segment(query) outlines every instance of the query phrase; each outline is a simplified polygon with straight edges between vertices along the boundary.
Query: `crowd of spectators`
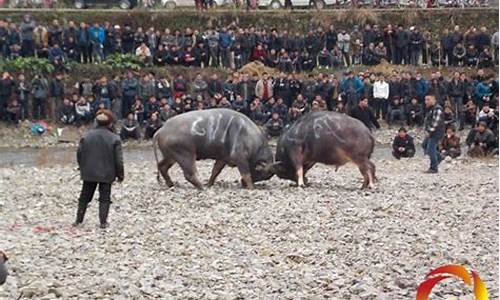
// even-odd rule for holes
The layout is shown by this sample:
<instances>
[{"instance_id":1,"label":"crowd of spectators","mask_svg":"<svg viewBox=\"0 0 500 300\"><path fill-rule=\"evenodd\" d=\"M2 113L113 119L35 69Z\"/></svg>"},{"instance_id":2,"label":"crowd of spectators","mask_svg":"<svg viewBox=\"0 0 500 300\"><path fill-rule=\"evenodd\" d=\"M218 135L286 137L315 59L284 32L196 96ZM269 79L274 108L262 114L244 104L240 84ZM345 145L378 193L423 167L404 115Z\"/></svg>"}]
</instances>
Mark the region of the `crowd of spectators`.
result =
<instances>
[{"instance_id":1,"label":"crowd of spectators","mask_svg":"<svg viewBox=\"0 0 500 300\"><path fill-rule=\"evenodd\" d=\"M307 72L317 68L339 68L354 65L375 65L384 60L393 64L448 66L463 66L483 68L491 67L498 62L498 32L489 32L486 27L473 27L463 30L457 26L450 30L446 29L441 33L432 33L428 30L415 26L366 24L362 29L357 26L349 30L331 25L325 29L321 27L310 30L306 34L284 30L258 28L254 26L243 28L233 25L227 27L200 29L185 28L181 30L165 28L133 28L128 25L114 25L109 22L89 24L75 24L72 20L62 25L57 19L50 24L37 23L27 14L19 24L8 20L0 21L0 53L1 57L14 58L21 56L34 56L47 58L58 67L63 68L65 62L92 63L100 63L113 53L126 53L135 55L146 64L159 66L174 65L205 67L222 67L228 69L238 69L247 63L253 61L260 61L267 65L285 72Z\"/></svg>"},{"instance_id":2,"label":"crowd of spectators","mask_svg":"<svg viewBox=\"0 0 500 300\"><path fill-rule=\"evenodd\" d=\"M485 122L487 128L498 136L498 79L485 76L481 68L475 76L470 77L456 72L449 78L444 78L439 71L426 78L421 74L395 71L387 77L381 74L345 72L343 76L323 74L315 75L310 74L305 78L296 73L287 74L282 72L273 77L265 73L261 75L234 72L223 80L216 74L207 77L197 74L192 82L180 74L173 78L147 73L137 74L130 71L112 78L104 76L97 80L83 79L70 86L66 86L62 73L50 78L38 75L29 80L22 74L15 78L5 71L0 79L0 118L12 124L24 119L38 120L51 119L67 125L73 124L80 126L91 122L96 111L102 108L111 109L119 119L123 119L121 134L124 139L150 138L163 123L172 116L193 110L207 109L216 107L233 109L247 115L258 124L266 128L270 136L278 136L285 127L308 111L328 110L346 113L360 120L371 129L379 128L381 119L390 126L401 125L415 127L422 126L425 110L423 103L425 95L433 93L444 110L444 119L447 126L461 130L466 126L476 127L478 121Z\"/></svg>"}]
</instances>

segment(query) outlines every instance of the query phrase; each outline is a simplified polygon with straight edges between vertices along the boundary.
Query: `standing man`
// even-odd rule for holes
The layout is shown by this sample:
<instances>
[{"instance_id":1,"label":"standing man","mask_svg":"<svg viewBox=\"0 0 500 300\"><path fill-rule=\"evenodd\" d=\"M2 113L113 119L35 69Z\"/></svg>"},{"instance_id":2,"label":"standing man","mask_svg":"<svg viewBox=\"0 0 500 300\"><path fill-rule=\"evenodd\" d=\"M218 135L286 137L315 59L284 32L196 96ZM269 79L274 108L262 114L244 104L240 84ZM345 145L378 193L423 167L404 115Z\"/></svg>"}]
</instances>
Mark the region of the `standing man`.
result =
<instances>
[{"instance_id":1,"label":"standing man","mask_svg":"<svg viewBox=\"0 0 500 300\"><path fill-rule=\"evenodd\" d=\"M425 125L426 136L423 142L423 146L425 154L429 155L430 159L430 168L424 173L432 174L438 172L438 166L440 162L438 149L438 145L439 141L444 137L445 127L443 115L443 110L441 106L436 103L436 97L433 95L426 95L425 98L425 105L428 111L425 117L424 123Z\"/></svg>"},{"instance_id":2,"label":"standing man","mask_svg":"<svg viewBox=\"0 0 500 300\"><path fill-rule=\"evenodd\" d=\"M0 251L0 285L3 285L6 281L6 280L8 273L7 269L5 265L8 259L4 252Z\"/></svg>"},{"instance_id":3,"label":"standing man","mask_svg":"<svg viewBox=\"0 0 500 300\"><path fill-rule=\"evenodd\" d=\"M82 190L80 195L76 219L74 226L80 225L83 221L88 204L92 199L97 186L99 186L99 212L100 228L104 229L108 227L107 219L111 202L110 197L112 184L117 178L120 183L124 178L124 172L122 150L120 137L111 131L113 120L112 112L108 110L101 110L96 113L97 128L89 131L84 135L80 141L77 153L77 159L83 184Z\"/></svg>"},{"instance_id":4,"label":"standing man","mask_svg":"<svg viewBox=\"0 0 500 300\"><path fill-rule=\"evenodd\" d=\"M384 76L381 74L375 82L373 86L373 105L375 115L378 120L382 114L382 118L386 118L385 113L387 112L389 93L389 84L385 80Z\"/></svg>"}]
</instances>

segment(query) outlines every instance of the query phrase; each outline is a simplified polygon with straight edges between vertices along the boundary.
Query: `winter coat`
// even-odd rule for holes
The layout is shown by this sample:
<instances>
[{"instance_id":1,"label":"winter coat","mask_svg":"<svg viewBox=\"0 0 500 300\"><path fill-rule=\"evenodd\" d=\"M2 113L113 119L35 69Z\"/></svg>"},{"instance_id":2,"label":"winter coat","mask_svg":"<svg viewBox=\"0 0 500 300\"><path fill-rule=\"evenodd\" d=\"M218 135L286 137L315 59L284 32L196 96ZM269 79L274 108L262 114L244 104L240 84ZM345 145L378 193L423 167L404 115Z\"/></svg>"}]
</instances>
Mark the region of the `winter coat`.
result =
<instances>
[{"instance_id":1,"label":"winter coat","mask_svg":"<svg viewBox=\"0 0 500 300\"><path fill-rule=\"evenodd\" d=\"M116 178L123 179L124 175L124 171L122 149L120 137L104 126L100 126L91 130L84 135L80 141L77 152L77 159L80 171L82 181L95 182L112 183Z\"/></svg>"}]
</instances>

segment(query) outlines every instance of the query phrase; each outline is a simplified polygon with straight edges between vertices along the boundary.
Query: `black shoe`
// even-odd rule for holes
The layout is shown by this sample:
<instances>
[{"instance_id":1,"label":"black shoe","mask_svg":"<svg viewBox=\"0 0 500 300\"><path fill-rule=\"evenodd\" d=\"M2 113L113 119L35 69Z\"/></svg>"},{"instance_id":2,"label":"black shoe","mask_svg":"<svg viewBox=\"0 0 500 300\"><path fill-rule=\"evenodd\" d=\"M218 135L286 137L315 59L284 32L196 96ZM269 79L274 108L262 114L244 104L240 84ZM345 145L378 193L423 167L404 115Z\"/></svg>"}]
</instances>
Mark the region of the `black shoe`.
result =
<instances>
[{"instance_id":1,"label":"black shoe","mask_svg":"<svg viewBox=\"0 0 500 300\"><path fill-rule=\"evenodd\" d=\"M101 223L100 226L101 229L105 229L109 227L109 223Z\"/></svg>"},{"instance_id":2,"label":"black shoe","mask_svg":"<svg viewBox=\"0 0 500 300\"><path fill-rule=\"evenodd\" d=\"M438 173L438 170L434 169L429 169L423 173L428 174L434 174Z\"/></svg>"}]
</instances>

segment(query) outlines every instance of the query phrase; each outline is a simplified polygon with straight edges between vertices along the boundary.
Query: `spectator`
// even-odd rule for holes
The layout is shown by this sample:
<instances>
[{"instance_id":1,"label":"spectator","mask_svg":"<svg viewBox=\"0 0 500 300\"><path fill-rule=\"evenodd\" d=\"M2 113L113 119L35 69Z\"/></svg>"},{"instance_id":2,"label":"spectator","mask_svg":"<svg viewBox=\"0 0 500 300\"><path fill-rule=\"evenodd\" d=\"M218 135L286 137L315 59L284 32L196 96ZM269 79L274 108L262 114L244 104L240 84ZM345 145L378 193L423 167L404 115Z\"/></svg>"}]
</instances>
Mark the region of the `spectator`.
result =
<instances>
[{"instance_id":1,"label":"spectator","mask_svg":"<svg viewBox=\"0 0 500 300\"><path fill-rule=\"evenodd\" d=\"M402 126L398 131L398 135L394 138L392 146L393 149L392 154L396 159L405 158L412 158L415 154L415 147L413 137L407 134L407 130Z\"/></svg>"},{"instance_id":2,"label":"spectator","mask_svg":"<svg viewBox=\"0 0 500 300\"><path fill-rule=\"evenodd\" d=\"M19 122L21 115L21 106L17 100L13 98L7 106L6 110L7 116L7 122L11 124L17 125Z\"/></svg>"},{"instance_id":3,"label":"spectator","mask_svg":"<svg viewBox=\"0 0 500 300\"><path fill-rule=\"evenodd\" d=\"M131 111L127 116L127 117L123 123L120 132L120 136L122 140L132 139L137 140L141 139L140 138L140 126L133 113Z\"/></svg>"},{"instance_id":4,"label":"spectator","mask_svg":"<svg viewBox=\"0 0 500 300\"><path fill-rule=\"evenodd\" d=\"M104 59L103 46L105 38L105 33L103 27L101 26L97 23L95 23L89 30L88 28L89 34L89 38L92 51L92 57L94 62L98 62L99 63Z\"/></svg>"},{"instance_id":5,"label":"spectator","mask_svg":"<svg viewBox=\"0 0 500 300\"><path fill-rule=\"evenodd\" d=\"M0 285L3 285L6 281L8 274L7 268L6 268L5 264L8 260L8 259L6 255L3 251L0 251Z\"/></svg>"},{"instance_id":6,"label":"spectator","mask_svg":"<svg viewBox=\"0 0 500 300\"><path fill-rule=\"evenodd\" d=\"M164 122L176 115L175 111L172 110L170 105L168 104L166 104L162 106L160 110L160 118L162 122Z\"/></svg>"},{"instance_id":7,"label":"spectator","mask_svg":"<svg viewBox=\"0 0 500 300\"><path fill-rule=\"evenodd\" d=\"M472 157L483 157L490 154L494 154L499 151L497 150L496 145L495 137L492 131L488 128L486 123L481 120L478 124L477 129L471 129L470 137L468 137L468 141L469 149L467 154Z\"/></svg>"},{"instance_id":8,"label":"spectator","mask_svg":"<svg viewBox=\"0 0 500 300\"><path fill-rule=\"evenodd\" d=\"M239 95L237 95L235 100L232 104L232 109L238 112L245 114L247 114L247 102L243 100L243 98Z\"/></svg>"},{"instance_id":9,"label":"spectator","mask_svg":"<svg viewBox=\"0 0 500 300\"><path fill-rule=\"evenodd\" d=\"M269 119L265 125L265 127L268 133L271 137L279 137L284 127L284 122L280 117L279 113L277 112L273 112L270 119Z\"/></svg>"},{"instance_id":10,"label":"spectator","mask_svg":"<svg viewBox=\"0 0 500 300\"><path fill-rule=\"evenodd\" d=\"M148 119L145 133L145 137L146 139L150 139L153 137L157 130L158 130L161 128L162 124L161 120L158 118L158 114L157 113L153 113L149 119Z\"/></svg>"},{"instance_id":11,"label":"spectator","mask_svg":"<svg viewBox=\"0 0 500 300\"><path fill-rule=\"evenodd\" d=\"M24 120L29 119L29 96L31 88L25 78L25 74L21 74L18 76L18 80L16 84L15 95L16 93L16 98L21 106L21 119Z\"/></svg>"},{"instance_id":12,"label":"spectator","mask_svg":"<svg viewBox=\"0 0 500 300\"><path fill-rule=\"evenodd\" d=\"M408 126L419 126L422 124L423 118L423 111L422 107L418 102L417 98L412 98L410 103L406 108L406 118Z\"/></svg>"},{"instance_id":13,"label":"spectator","mask_svg":"<svg viewBox=\"0 0 500 300\"><path fill-rule=\"evenodd\" d=\"M3 72L2 77L0 80L0 120L5 120L7 119L6 114L6 108L11 98L13 92L15 88L15 83L13 77L7 72Z\"/></svg>"},{"instance_id":14,"label":"spectator","mask_svg":"<svg viewBox=\"0 0 500 300\"><path fill-rule=\"evenodd\" d=\"M273 92L274 84L271 79L270 81L268 74L267 73L263 73L263 78L257 82L255 89L255 95L264 101L268 100L269 98L273 97Z\"/></svg>"},{"instance_id":15,"label":"spectator","mask_svg":"<svg viewBox=\"0 0 500 300\"><path fill-rule=\"evenodd\" d=\"M439 146L440 155L442 160L446 158L448 156L452 158L455 158L461 155L461 152L460 137L457 136L456 133L455 127L451 126L446 129L446 134L442 140L440 141Z\"/></svg>"},{"instance_id":16,"label":"spectator","mask_svg":"<svg viewBox=\"0 0 500 300\"><path fill-rule=\"evenodd\" d=\"M59 112L59 120L60 120L62 124L69 125L73 124L75 121L75 108L73 103L67 98L63 99L63 104Z\"/></svg>"},{"instance_id":17,"label":"spectator","mask_svg":"<svg viewBox=\"0 0 500 300\"><path fill-rule=\"evenodd\" d=\"M385 77L383 75L379 75L373 86L373 107L376 118L379 119L381 114L384 118L387 112L389 92L389 84L385 81Z\"/></svg>"},{"instance_id":18,"label":"spectator","mask_svg":"<svg viewBox=\"0 0 500 300\"><path fill-rule=\"evenodd\" d=\"M498 121L498 116L496 116L493 110L488 106L484 106L478 115L478 121L482 121L485 122L490 129L494 127L494 123L495 125Z\"/></svg>"},{"instance_id":19,"label":"spectator","mask_svg":"<svg viewBox=\"0 0 500 300\"><path fill-rule=\"evenodd\" d=\"M49 86L48 82L46 78L42 76L37 74L34 78L31 83L31 88L32 88L31 92L33 96L33 118L36 120L43 119L47 118L46 106L47 108L47 98L49 94Z\"/></svg>"},{"instance_id":20,"label":"spectator","mask_svg":"<svg viewBox=\"0 0 500 300\"><path fill-rule=\"evenodd\" d=\"M79 127L84 124L86 124L90 122L92 118L92 112L90 104L85 98L86 97L81 97L75 105L75 111L76 125Z\"/></svg>"},{"instance_id":21,"label":"spectator","mask_svg":"<svg viewBox=\"0 0 500 300\"><path fill-rule=\"evenodd\" d=\"M22 44L21 47L22 51L21 55L25 57L32 56L34 55L34 51L35 47L34 42L34 31L36 26L34 21L32 20L31 15L27 14L25 15L24 15L23 19L19 28L21 33Z\"/></svg>"},{"instance_id":22,"label":"spectator","mask_svg":"<svg viewBox=\"0 0 500 300\"><path fill-rule=\"evenodd\" d=\"M365 126L371 130L375 128L379 129L381 127L380 126L375 116L371 110L368 105L368 100L367 98L363 98L356 107L351 110L350 115L352 117L361 121Z\"/></svg>"},{"instance_id":23,"label":"spectator","mask_svg":"<svg viewBox=\"0 0 500 300\"><path fill-rule=\"evenodd\" d=\"M141 124L144 122L144 113L145 111L144 106L139 98L137 98L131 109L134 114L135 119Z\"/></svg>"},{"instance_id":24,"label":"spectator","mask_svg":"<svg viewBox=\"0 0 500 300\"><path fill-rule=\"evenodd\" d=\"M396 96L392 100L389 106L387 120L389 125L392 125L397 120L403 123L405 122L405 115L404 106L400 98Z\"/></svg>"},{"instance_id":25,"label":"spectator","mask_svg":"<svg viewBox=\"0 0 500 300\"><path fill-rule=\"evenodd\" d=\"M147 64L147 65L151 65L153 61L153 59L150 48L144 43L141 43L139 47L135 50L135 54L139 59L141 61Z\"/></svg>"}]
</instances>

